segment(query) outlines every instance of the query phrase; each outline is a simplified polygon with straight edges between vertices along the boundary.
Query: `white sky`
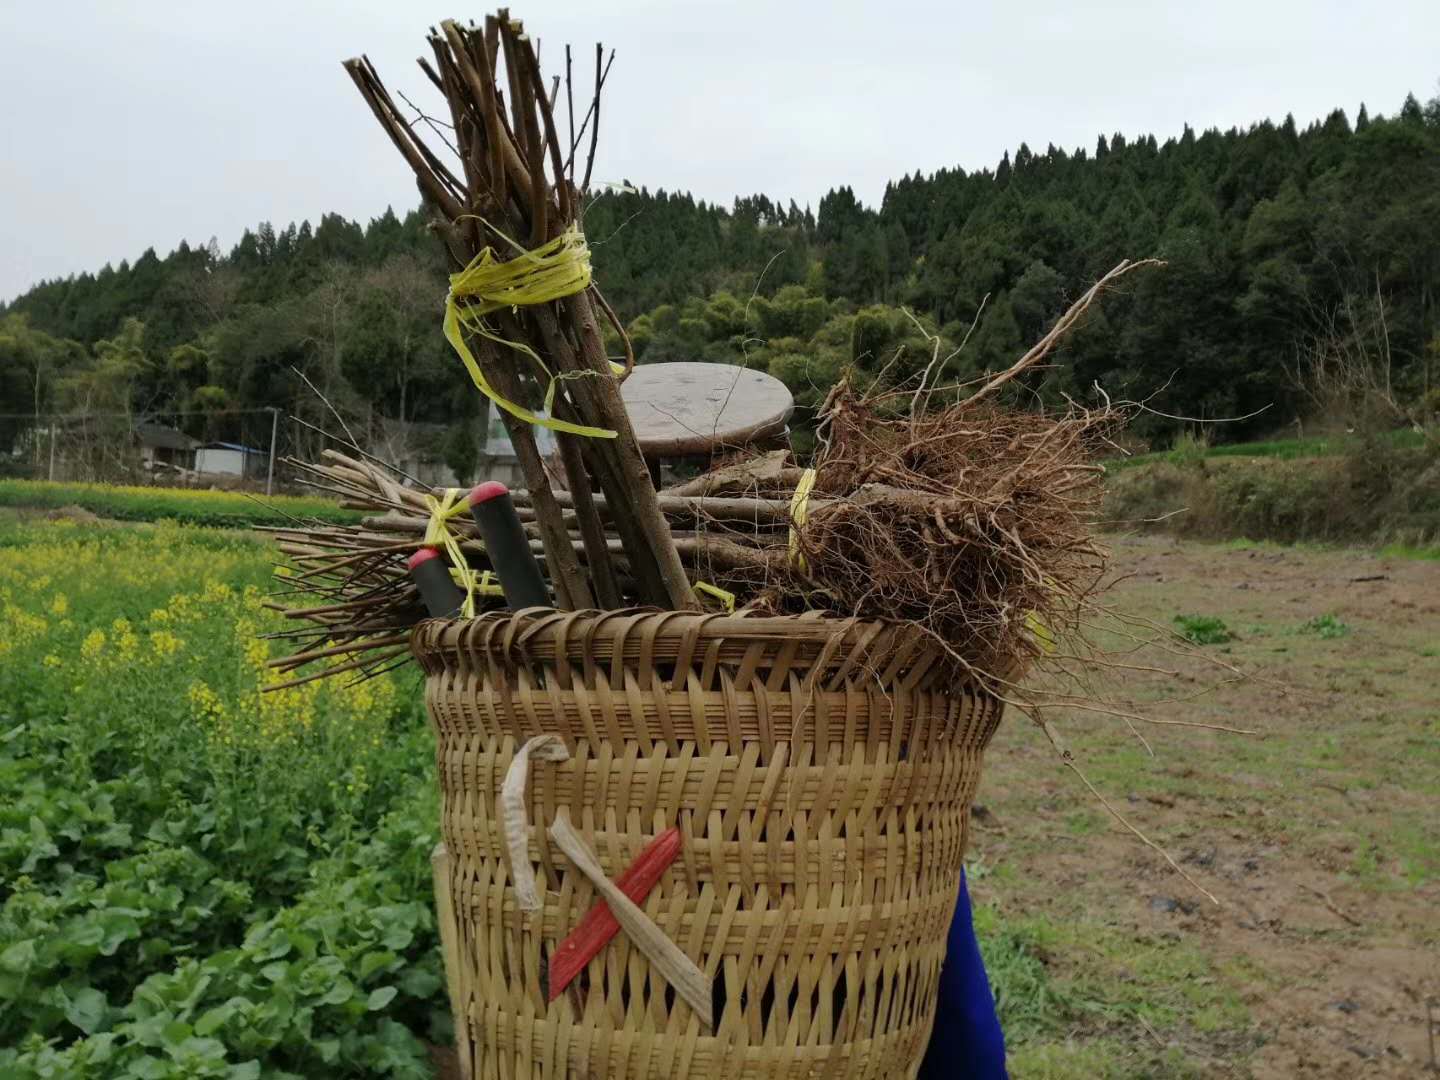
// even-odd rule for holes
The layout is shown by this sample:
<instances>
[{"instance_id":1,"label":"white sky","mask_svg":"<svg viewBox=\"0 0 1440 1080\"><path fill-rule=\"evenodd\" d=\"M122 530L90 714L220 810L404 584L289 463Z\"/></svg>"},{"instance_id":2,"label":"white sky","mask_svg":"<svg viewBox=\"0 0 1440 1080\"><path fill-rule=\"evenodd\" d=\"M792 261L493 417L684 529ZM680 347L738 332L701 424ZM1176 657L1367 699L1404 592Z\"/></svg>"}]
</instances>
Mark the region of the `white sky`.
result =
<instances>
[{"instance_id":1,"label":"white sky","mask_svg":"<svg viewBox=\"0 0 1440 1080\"><path fill-rule=\"evenodd\" d=\"M927 3L585 3L535 0L512 9L543 42L542 63L553 74L569 40L587 77L596 39L619 50L607 89L597 177L692 192L721 203L755 191L814 205L829 187L850 183L864 201L877 205L886 180L917 169L988 166L1020 143L1092 148L1098 133L1176 135L1183 125L1228 127L1293 112L1301 126L1339 105L1353 118L1362 99L1375 112L1395 113L1407 91L1431 98L1440 75L1440 2L1412 0L1375 4L1261 0L1211 2ZM400 212L416 203L413 182L340 67L340 60L365 50L391 88L437 103L413 59L425 51L425 27L450 14L476 19L486 10L430 1L364 0L324 5L300 0L51 2L0 0L0 299L9 299L40 279L61 276L216 235L225 250L258 220L286 223L335 211L364 222L391 204Z\"/></svg>"}]
</instances>

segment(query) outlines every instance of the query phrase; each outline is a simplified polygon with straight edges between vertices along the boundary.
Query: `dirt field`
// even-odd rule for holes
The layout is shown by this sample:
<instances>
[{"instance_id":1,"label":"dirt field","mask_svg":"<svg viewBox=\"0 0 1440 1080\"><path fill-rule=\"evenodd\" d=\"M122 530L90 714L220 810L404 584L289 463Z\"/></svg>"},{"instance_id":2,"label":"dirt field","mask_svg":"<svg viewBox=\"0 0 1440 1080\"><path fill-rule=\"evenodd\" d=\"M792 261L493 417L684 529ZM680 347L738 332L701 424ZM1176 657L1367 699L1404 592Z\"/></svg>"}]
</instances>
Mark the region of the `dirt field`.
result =
<instances>
[{"instance_id":1,"label":"dirt field","mask_svg":"<svg viewBox=\"0 0 1440 1080\"><path fill-rule=\"evenodd\" d=\"M1152 716L1257 728L1265 735L1254 738L1180 727L1148 727L1153 759L1118 720L1072 717L1063 729L1085 772L1118 809L1174 855L1221 903L1215 907L1118 825L1059 763L1049 742L1020 716L1006 724L989 756L972 852L975 899L993 909L980 925L1035 968L1052 1000L1033 1016L1009 1013L1014 1076L1412 1077L1430 1074L1440 1033L1440 563L1363 554L1129 539L1115 543L1121 607L1169 626L1176 615L1218 616L1237 638L1208 648L1262 675L1187 702L1150 706ZM1151 696L1175 695L1176 684L1141 675Z\"/></svg>"}]
</instances>

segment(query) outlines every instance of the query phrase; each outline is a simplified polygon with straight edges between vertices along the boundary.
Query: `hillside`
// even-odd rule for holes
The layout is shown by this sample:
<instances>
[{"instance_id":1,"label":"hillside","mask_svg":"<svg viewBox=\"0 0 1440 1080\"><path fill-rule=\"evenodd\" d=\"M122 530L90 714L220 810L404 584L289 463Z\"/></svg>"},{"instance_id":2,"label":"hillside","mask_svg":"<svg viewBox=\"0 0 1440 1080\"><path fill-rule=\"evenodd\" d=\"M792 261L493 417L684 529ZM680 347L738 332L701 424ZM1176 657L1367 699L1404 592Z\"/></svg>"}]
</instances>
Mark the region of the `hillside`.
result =
<instances>
[{"instance_id":1,"label":"hillside","mask_svg":"<svg viewBox=\"0 0 1440 1080\"><path fill-rule=\"evenodd\" d=\"M830 191L815 210L754 195L725 208L664 191L608 191L592 201L585 218L599 280L632 329L642 360L686 356L762 364L789 383L803 404L815 402L847 363L876 371L908 347L888 374L903 377L934 347L900 306L919 314L947 352L976 324L965 351L949 364L955 377L1009 363L1074 294L1122 257L1160 255L1170 263L1111 300L1072 340L1054 369L1026 389L1048 400L1087 395L1097 381L1114 396L1156 396L1139 433L1167 437L1183 417L1240 416L1271 405L1268 414L1220 433L1233 438L1283 426L1304 406L1290 373L1297 357L1336 342L1367 346L1383 328L1396 394L1420 401L1434 386L1440 285L1440 98L1422 106L1412 95L1393 118L1334 113L1301 131L1291 119L1167 138L1104 136L1089 150L1020 147L991 170L904 176L889 185L879 209L861 205L847 186ZM213 242L38 285L0 311L0 442L17 446L32 414L63 410L209 413L179 420L188 430L226 438L228 410L295 403L304 393L292 364L362 425L418 421L460 429L479 407L438 333L446 267L420 212L386 212L364 225L327 214L317 225L257 226L226 253Z\"/></svg>"}]
</instances>

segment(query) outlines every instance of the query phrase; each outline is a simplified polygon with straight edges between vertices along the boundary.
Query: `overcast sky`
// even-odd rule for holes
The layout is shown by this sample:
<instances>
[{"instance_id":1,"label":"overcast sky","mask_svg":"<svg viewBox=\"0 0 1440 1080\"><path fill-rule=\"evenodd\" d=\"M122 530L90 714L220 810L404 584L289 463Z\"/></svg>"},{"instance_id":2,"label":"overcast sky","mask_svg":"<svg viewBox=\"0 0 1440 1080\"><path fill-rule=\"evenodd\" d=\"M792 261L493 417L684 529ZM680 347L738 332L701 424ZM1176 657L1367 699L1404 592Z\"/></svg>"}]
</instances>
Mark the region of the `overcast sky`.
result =
<instances>
[{"instance_id":1,"label":"overcast sky","mask_svg":"<svg viewBox=\"0 0 1440 1080\"><path fill-rule=\"evenodd\" d=\"M1338 106L1394 114L1408 90L1429 99L1440 75L1440 2L1411 0L1374 4L1259 0L1173 3L1094 0L1089 3L670 3L534 0L511 9L543 43L542 64L553 73L568 40L588 62L596 39L619 51L607 88L597 177L692 192L711 201L757 192L813 204L832 186L848 183L875 205L889 177L946 166L985 167L1019 144L1093 147L1097 133L1178 135L1183 125L1228 127L1293 112L1301 126ZM214 235L227 250L246 226L268 219L278 225L335 211L364 222L391 204L400 212L416 203L413 181L339 66L343 58L366 51L391 88L434 101L416 64L427 25L445 16L478 17L485 11L448 2L252 0L239 4L134 0L81 3L0 0L0 299L9 299L39 280L97 268L155 247L163 256L182 239L201 245Z\"/></svg>"}]
</instances>

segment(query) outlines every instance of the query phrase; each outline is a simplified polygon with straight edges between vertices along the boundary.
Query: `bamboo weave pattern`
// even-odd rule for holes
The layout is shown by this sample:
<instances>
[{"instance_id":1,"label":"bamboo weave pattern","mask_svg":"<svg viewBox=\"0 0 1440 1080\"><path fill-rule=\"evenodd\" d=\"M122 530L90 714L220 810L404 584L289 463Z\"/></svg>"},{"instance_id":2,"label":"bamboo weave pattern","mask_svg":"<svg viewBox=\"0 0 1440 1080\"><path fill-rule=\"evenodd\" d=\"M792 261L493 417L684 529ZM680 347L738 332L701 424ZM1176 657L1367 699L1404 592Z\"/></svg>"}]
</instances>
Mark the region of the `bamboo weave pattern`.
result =
<instances>
[{"instance_id":1,"label":"bamboo weave pattern","mask_svg":"<svg viewBox=\"0 0 1440 1080\"><path fill-rule=\"evenodd\" d=\"M999 721L1002 705L972 685L957 685L937 649L913 626L825 618L621 611L494 614L467 621L421 623L411 641L426 676L426 701L436 731L445 857L436 863L440 914L462 1066L476 1080L563 1078L913 1077L926 1044L982 754ZM593 904L596 890L546 833L561 807L613 881L657 834L676 824L684 835L681 854L640 907L713 981L714 1029L705 1027L622 931L558 999L546 1005L547 958ZM496 798L517 748L539 734L557 734L571 751L565 763L532 762L526 796L531 861L542 910L522 913L516 901Z\"/></svg>"}]
</instances>

